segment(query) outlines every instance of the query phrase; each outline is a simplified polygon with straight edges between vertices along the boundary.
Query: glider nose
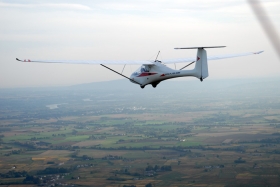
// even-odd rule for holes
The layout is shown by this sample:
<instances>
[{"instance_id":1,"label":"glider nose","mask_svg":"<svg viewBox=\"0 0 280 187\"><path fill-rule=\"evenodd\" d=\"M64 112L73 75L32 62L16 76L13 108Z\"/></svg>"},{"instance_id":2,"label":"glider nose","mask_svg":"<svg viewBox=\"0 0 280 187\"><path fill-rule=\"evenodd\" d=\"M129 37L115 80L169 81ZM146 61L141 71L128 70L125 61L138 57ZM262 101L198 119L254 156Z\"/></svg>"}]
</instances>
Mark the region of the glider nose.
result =
<instances>
[{"instance_id":1,"label":"glider nose","mask_svg":"<svg viewBox=\"0 0 280 187\"><path fill-rule=\"evenodd\" d=\"M130 75L130 79L134 79L135 78L134 73Z\"/></svg>"},{"instance_id":2,"label":"glider nose","mask_svg":"<svg viewBox=\"0 0 280 187\"><path fill-rule=\"evenodd\" d=\"M131 82L136 84L134 81L136 77L135 73L133 73L132 75L131 73L130 80Z\"/></svg>"}]
</instances>

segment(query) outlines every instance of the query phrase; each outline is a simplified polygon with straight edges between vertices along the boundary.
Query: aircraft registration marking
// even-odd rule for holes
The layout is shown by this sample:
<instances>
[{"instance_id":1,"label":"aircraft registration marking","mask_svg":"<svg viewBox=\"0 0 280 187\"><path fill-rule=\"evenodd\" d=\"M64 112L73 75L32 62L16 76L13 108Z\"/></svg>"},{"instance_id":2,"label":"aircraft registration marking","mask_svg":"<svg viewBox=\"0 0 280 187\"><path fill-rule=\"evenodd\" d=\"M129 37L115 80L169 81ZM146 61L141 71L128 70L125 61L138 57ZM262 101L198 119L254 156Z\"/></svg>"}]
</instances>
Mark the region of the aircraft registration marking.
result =
<instances>
[{"instance_id":1,"label":"aircraft registration marking","mask_svg":"<svg viewBox=\"0 0 280 187\"><path fill-rule=\"evenodd\" d=\"M162 74L161 76L174 75L180 74L180 72L174 72L170 73Z\"/></svg>"}]
</instances>

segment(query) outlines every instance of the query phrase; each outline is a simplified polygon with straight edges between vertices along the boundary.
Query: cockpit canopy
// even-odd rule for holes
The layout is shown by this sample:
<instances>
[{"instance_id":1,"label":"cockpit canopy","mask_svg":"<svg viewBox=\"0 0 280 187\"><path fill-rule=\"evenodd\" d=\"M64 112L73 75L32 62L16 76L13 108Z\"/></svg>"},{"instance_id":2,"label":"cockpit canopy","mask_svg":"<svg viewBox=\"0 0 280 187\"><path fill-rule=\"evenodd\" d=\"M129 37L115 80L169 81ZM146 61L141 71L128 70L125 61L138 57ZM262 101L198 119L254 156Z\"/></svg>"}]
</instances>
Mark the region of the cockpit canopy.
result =
<instances>
[{"instance_id":1,"label":"cockpit canopy","mask_svg":"<svg viewBox=\"0 0 280 187\"><path fill-rule=\"evenodd\" d=\"M137 69L132 75L137 76L141 74L141 73L150 72L150 67L146 65L143 65Z\"/></svg>"}]
</instances>

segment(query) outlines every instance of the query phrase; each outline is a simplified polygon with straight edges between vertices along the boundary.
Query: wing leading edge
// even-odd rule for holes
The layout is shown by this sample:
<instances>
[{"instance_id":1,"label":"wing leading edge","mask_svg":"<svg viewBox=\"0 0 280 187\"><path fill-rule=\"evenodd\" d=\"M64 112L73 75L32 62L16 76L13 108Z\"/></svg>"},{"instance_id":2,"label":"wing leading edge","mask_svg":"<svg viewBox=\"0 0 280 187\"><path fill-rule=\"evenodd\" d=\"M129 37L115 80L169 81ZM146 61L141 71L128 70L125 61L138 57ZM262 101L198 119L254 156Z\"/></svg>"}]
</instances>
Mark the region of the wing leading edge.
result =
<instances>
[{"instance_id":1,"label":"wing leading edge","mask_svg":"<svg viewBox=\"0 0 280 187\"><path fill-rule=\"evenodd\" d=\"M79 61L75 60L34 60L26 59L22 60L17 58L15 59L22 62L27 62L46 63L57 63L76 64L96 64L117 65L123 65L127 64L132 65L143 65L141 64L150 65L154 65L155 63L154 61L144 60L135 60L137 61L131 60L121 60L123 61L117 60L90 60L86 61L80 60ZM243 56L254 55L262 53L264 51L260 51L256 52L252 52L235 54L219 55L212 56L208 56L207 60L217 60L229 58L239 57ZM165 64L171 64L178 63L191 62L196 61L196 57L192 58L184 58L176 59L162 60L161 62Z\"/></svg>"},{"instance_id":2,"label":"wing leading edge","mask_svg":"<svg viewBox=\"0 0 280 187\"><path fill-rule=\"evenodd\" d=\"M134 65L141 65L143 64L152 65L154 64L153 61L143 60L134 60L136 61L130 60L36 60L26 59L22 60L17 58L15 59L22 62L28 62L45 63L57 63L74 64L94 64L98 65L102 64L113 65L123 65L127 64Z\"/></svg>"}]
</instances>

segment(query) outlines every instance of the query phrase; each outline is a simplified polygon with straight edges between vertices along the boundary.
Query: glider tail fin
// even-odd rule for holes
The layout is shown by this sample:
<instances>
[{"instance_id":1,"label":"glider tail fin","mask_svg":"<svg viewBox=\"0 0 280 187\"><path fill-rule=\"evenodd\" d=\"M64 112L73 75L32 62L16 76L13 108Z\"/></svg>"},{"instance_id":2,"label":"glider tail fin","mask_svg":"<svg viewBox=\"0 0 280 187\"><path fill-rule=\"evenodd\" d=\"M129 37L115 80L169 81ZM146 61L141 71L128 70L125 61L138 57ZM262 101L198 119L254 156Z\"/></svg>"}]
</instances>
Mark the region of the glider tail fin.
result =
<instances>
[{"instance_id":1,"label":"glider tail fin","mask_svg":"<svg viewBox=\"0 0 280 187\"><path fill-rule=\"evenodd\" d=\"M197 60L195 66L196 73L196 77L200 79L202 82L203 80L203 79L207 78L209 74L208 73L207 55L206 49L205 51L203 48L198 48L197 53Z\"/></svg>"},{"instance_id":2,"label":"glider tail fin","mask_svg":"<svg viewBox=\"0 0 280 187\"><path fill-rule=\"evenodd\" d=\"M206 47L191 47L175 48L176 49L197 49L197 58L194 71L195 71L193 76L197 77L198 78L202 81L209 76L208 71L207 57L207 53L205 49L203 48L222 48L227 46L208 46Z\"/></svg>"}]
</instances>

